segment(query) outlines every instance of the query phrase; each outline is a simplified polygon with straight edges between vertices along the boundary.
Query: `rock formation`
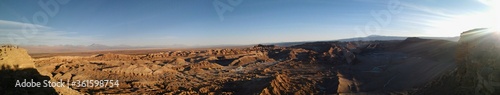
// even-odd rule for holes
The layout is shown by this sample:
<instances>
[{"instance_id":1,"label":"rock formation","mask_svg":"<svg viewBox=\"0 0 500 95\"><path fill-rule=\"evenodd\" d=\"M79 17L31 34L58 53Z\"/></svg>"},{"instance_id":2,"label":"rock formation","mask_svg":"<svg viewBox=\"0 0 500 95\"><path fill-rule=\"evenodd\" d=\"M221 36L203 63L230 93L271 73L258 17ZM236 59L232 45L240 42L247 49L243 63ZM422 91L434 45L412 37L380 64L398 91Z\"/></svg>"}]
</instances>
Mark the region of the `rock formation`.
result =
<instances>
[{"instance_id":1,"label":"rock formation","mask_svg":"<svg viewBox=\"0 0 500 95\"><path fill-rule=\"evenodd\" d=\"M5 45L0 47L0 65L4 67L9 67L15 69L34 68L35 66L33 62L33 61L29 55L27 55L27 51L16 46L9 45Z\"/></svg>"},{"instance_id":2,"label":"rock formation","mask_svg":"<svg viewBox=\"0 0 500 95\"><path fill-rule=\"evenodd\" d=\"M281 74L277 74L274 79L270 82L269 86L263 89L263 92L261 92L261 95L286 95L293 94L292 90L293 88L290 83L291 83L289 77L285 75Z\"/></svg>"},{"instance_id":3,"label":"rock formation","mask_svg":"<svg viewBox=\"0 0 500 95\"><path fill-rule=\"evenodd\" d=\"M500 35L498 31L494 31L487 29L474 29L469 31L463 32L460 37L459 44L456 52L456 64L457 66L455 70L441 77L430 83L426 87L414 93L417 94L455 94L478 95L496 95L500 94L500 54Z\"/></svg>"},{"instance_id":4,"label":"rock formation","mask_svg":"<svg viewBox=\"0 0 500 95\"><path fill-rule=\"evenodd\" d=\"M462 87L472 87L475 89L467 89L467 91L477 94L489 95L500 94L500 36L499 31L494 31L486 29L477 29L475 30L467 31L461 34L461 37L459 41L459 46L457 56L457 76L458 81Z\"/></svg>"},{"instance_id":5,"label":"rock formation","mask_svg":"<svg viewBox=\"0 0 500 95\"><path fill-rule=\"evenodd\" d=\"M50 73L46 72L41 72L35 68L35 64L31 58L24 49L20 48L16 46L9 45L5 45L0 47L0 67L1 65L0 72L0 94L5 95L12 95L35 94L44 94L48 95L53 94L65 94L76 95L80 93L67 87L43 87L45 82L43 81L53 81L51 82L57 81L50 77ZM17 82L21 83L25 80L30 83L31 81L41 83L40 87L23 87L19 85L16 87Z\"/></svg>"},{"instance_id":6,"label":"rock formation","mask_svg":"<svg viewBox=\"0 0 500 95\"><path fill-rule=\"evenodd\" d=\"M119 86L114 88L104 87L82 87L68 86L82 93L95 94L199 94L218 95L222 94L251 95L259 94L263 95L314 94L355 94L367 92L379 92L386 94L391 91L403 91L424 83L438 75L441 71L434 72L434 69L440 69L439 65L435 65L433 60L429 60L417 54L413 54L415 48L411 48L413 44L408 44L404 41L370 41L346 42L331 41L327 42L313 42L287 47L282 47L271 45L261 45L245 48L221 49L170 51L162 51L128 55L116 53L98 52L91 56L58 56L33 59L38 71L54 80L62 80L66 82L71 82L85 80L119 80ZM423 51L430 49L435 52L441 49L453 50L452 48L440 46L424 45L417 48ZM417 40L410 43L422 44L429 42L435 42L435 40ZM409 47L393 51L387 49L398 48L397 45ZM29 67L29 65L17 65L17 67ZM405 80L410 80L418 82L405 82ZM437 53L431 52L425 52L432 55ZM417 78L413 75L422 75ZM406 54L405 50L412 52ZM445 51L442 55L449 54Z\"/></svg>"}]
</instances>

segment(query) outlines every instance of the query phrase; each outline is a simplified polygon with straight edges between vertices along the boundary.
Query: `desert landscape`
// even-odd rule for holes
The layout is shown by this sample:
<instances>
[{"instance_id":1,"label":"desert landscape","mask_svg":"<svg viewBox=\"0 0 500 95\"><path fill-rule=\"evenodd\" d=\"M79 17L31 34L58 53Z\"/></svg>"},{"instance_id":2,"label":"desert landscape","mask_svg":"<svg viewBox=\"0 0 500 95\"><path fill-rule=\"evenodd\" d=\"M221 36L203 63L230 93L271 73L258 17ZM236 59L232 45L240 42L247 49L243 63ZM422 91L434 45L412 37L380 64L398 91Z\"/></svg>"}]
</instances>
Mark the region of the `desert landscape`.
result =
<instances>
[{"instance_id":1,"label":"desert landscape","mask_svg":"<svg viewBox=\"0 0 500 95\"><path fill-rule=\"evenodd\" d=\"M189 95L195 94L222 95L277 95L334 94L404 94L417 95L484 94L498 94L499 85L498 72L499 34L485 29L477 29L462 33L459 42L434 39L425 39L414 37L410 37L404 40L376 41L359 41L343 42L339 41L313 42L286 47L271 45L257 45L250 47L219 49L183 50L176 51L160 50L143 54L137 53L131 54L121 53L116 51L112 53L96 52L92 55L82 55L76 56L62 55L41 56L32 58L35 54L29 54L21 47L8 45L2 46L0 55L2 68L0 73L2 80L0 94L35 94L39 93L50 94L162 94ZM118 80L116 87L84 87L68 86L64 87L20 88L13 87L16 79L32 79L39 81L45 80L70 82L81 80Z\"/></svg>"},{"instance_id":2,"label":"desert landscape","mask_svg":"<svg viewBox=\"0 0 500 95\"><path fill-rule=\"evenodd\" d=\"M129 0L0 0L0 95L500 95L500 6L500 0L153 0L149 1Z\"/></svg>"}]
</instances>

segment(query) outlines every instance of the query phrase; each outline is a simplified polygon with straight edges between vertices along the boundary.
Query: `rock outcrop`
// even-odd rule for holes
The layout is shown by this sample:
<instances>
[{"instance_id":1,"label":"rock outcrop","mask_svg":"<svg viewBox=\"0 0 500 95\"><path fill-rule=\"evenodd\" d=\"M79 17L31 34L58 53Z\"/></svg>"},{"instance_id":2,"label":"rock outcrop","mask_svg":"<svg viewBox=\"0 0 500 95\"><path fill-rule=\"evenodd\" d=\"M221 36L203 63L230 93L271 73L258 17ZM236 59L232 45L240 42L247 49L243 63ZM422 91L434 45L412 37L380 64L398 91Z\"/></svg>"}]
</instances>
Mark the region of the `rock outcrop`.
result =
<instances>
[{"instance_id":1,"label":"rock outcrop","mask_svg":"<svg viewBox=\"0 0 500 95\"><path fill-rule=\"evenodd\" d=\"M261 95L286 95L293 94L291 90L292 90L293 86L292 88L289 77L287 75L279 74L275 76L275 77L270 83L268 87L264 88L262 92L261 91Z\"/></svg>"},{"instance_id":2,"label":"rock outcrop","mask_svg":"<svg viewBox=\"0 0 500 95\"><path fill-rule=\"evenodd\" d=\"M9 45L5 45L0 48L0 94L5 95L13 95L36 94L44 94L48 95L55 94L63 94L76 95L80 93L71 89L67 87L42 87L47 86L42 83L48 83L43 81L55 81L50 77L50 73L46 72L41 72L35 68L35 65L32 58L28 54L25 50L16 46ZM24 81L29 82L36 82L42 84L38 87L26 87L27 85L24 86L16 84Z\"/></svg>"},{"instance_id":3,"label":"rock outcrop","mask_svg":"<svg viewBox=\"0 0 500 95\"><path fill-rule=\"evenodd\" d=\"M357 92L359 88L358 87L359 83L357 83L357 82L351 75L347 74L338 73L337 75L339 80L338 79L339 83L337 91L339 93L350 93Z\"/></svg>"},{"instance_id":4,"label":"rock outcrop","mask_svg":"<svg viewBox=\"0 0 500 95\"><path fill-rule=\"evenodd\" d=\"M457 76L456 76L462 87L473 87L473 89L468 89L465 91L472 92L475 94L489 95L500 94L500 35L498 31L494 31L486 29L474 29L476 30L467 31L461 34L461 37L459 41L459 45L457 53Z\"/></svg>"},{"instance_id":5,"label":"rock outcrop","mask_svg":"<svg viewBox=\"0 0 500 95\"><path fill-rule=\"evenodd\" d=\"M9 45L5 45L0 47L0 65L5 67L9 67L14 69L33 68L35 67L34 63L30 56L28 54L27 56L27 51L23 49L16 46Z\"/></svg>"},{"instance_id":6,"label":"rock outcrop","mask_svg":"<svg viewBox=\"0 0 500 95\"><path fill-rule=\"evenodd\" d=\"M448 74L446 74L441 77L430 83L425 87L415 93L416 94L423 94L452 95L462 94L467 95L496 95L500 94L500 35L498 31L494 31L487 29L473 29L475 30L466 31L461 34L456 53L456 69Z\"/></svg>"}]
</instances>

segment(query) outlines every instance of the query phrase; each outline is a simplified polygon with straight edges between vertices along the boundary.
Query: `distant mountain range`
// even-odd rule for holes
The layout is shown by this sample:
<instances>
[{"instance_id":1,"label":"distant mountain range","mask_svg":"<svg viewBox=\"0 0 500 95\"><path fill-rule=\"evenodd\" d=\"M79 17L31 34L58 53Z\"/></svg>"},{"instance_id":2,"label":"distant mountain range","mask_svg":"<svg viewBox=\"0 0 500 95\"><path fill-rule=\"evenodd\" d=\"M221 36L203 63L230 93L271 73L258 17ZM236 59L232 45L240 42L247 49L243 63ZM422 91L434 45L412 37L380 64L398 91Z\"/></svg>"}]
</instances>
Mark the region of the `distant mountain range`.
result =
<instances>
[{"instance_id":1,"label":"distant mountain range","mask_svg":"<svg viewBox=\"0 0 500 95\"><path fill-rule=\"evenodd\" d=\"M326 40L329 41L346 41L344 42L353 41L380 41L397 40L404 40L409 37L395 36L389 36L373 35L369 35L371 36L363 37L359 37L343 39L333 40ZM322 42L320 41L305 41L301 42L287 42L269 43L264 43L262 44L269 45L285 46L290 46L297 45L310 42ZM456 36L458 37L419 37L417 38L428 39L438 39L452 41L456 42L458 41L460 37Z\"/></svg>"},{"instance_id":2,"label":"distant mountain range","mask_svg":"<svg viewBox=\"0 0 500 95\"><path fill-rule=\"evenodd\" d=\"M369 35L371 36L364 37L360 37L344 39L334 40L332 41L374 41L381 40L379 41L394 40L404 40L409 37L393 36L389 36L373 35ZM419 37L417 38L428 39L438 39L451 41L455 41L455 42L459 40L460 37L456 36L458 37Z\"/></svg>"},{"instance_id":3,"label":"distant mountain range","mask_svg":"<svg viewBox=\"0 0 500 95\"><path fill-rule=\"evenodd\" d=\"M97 44L92 44L87 46L83 45L58 45L54 46L40 45L31 45L19 46L26 49L27 49L29 53L53 53L76 52L84 52L93 51L116 50L122 50L143 49L179 49L202 48L219 48L232 47L253 46L251 45L221 45L199 46L191 46L179 44L171 45L166 45L144 46L138 46L120 45L110 46L101 44ZM370 36L364 37L360 37L344 39L332 40L327 40L330 41L375 41L380 40L378 41L397 40L404 40L409 37L392 36L388 36L372 35ZM262 44L269 45L286 46L284 47L302 44L310 42L319 42L317 41L304 41L300 42L288 42L268 43L264 43ZM418 38L429 39L439 39L453 41L458 41L459 37L420 37Z\"/></svg>"},{"instance_id":4,"label":"distant mountain range","mask_svg":"<svg viewBox=\"0 0 500 95\"><path fill-rule=\"evenodd\" d=\"M163 49L177 50L184 49L189 49L210 48L229 48L227 47L236 48L245 46L247 47L253 45L217 45L197 46L192 46L180 44L166 45L159 45L139 46L121 45L117 45L111 46L100 44L94 44L96 43L89 45L56 45L52 46L46 45L21 45L20 47L27 49L29 54L40 53L57 53L78 52L84 52L99 51L103 51L124 50L137 50L152 49L150 50Z\"/></svg>"},{"instance_id":5,"label":"distant mountain range","mask_svg":"<svg viewBox=\"0 0 500 95\"><path fill-rule=\"evenodd\" d=\"M174 44L176 45L167 45L147 46L140 46L120 45L116 45L112 46L100 44L93 43L95 44L87 45L88 46L82 45L56 45L52 46L44 45L21 45L20 47L27 49L29 54L34 53L56 53L75 52L80 52L99 51L118 50L124 50L143 49L156 49L175 48L191 48L190 46L184 45Z\"/></svg>"}]
</instances>

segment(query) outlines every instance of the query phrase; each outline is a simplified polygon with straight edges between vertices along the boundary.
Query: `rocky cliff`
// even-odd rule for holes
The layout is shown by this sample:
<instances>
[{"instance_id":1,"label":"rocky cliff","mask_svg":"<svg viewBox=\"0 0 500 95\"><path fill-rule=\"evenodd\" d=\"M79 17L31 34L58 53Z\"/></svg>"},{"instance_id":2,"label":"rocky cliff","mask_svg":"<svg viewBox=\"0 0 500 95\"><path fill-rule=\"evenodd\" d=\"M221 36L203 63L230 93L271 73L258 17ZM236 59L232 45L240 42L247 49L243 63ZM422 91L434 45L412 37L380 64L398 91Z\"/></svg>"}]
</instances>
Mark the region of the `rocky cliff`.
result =
<instances>
[{"instance_id":1,"label":"rocky cliff","mask_svg":"<svg viewBox=\"0 0 500 95\"><path fill-rule=\"evenodd\" d=\"M18 69L29 68L35 68L34 63L30 56L28 55L27 54L26 50L19 48L16 46L9 45L5 45L0 47L0 65L4 68ZM0 70L2 70L1 68Z\"/></svg>"},{"instance_id":2,"label":"rocky cliff","mask_svg":"<svg viewBox=\"0 0 500 95\"><path fill-rule=\"evenodd\" d=\"M21 95L36 94L47 95L62 94L66 94L75 95L80 93L67 87L43 87L44 85L39 86L41 87L25 87L17 84L25 81L28 82L33 82L46 83L45 80L50 81L56 81L51 78L50 72L40 72L35 68L35 64L32 58L28 54L25 49L20 48L16 46L10 45L4 45L0 47L0 95Z\"/></svg>"},{"instance_id":3,"label":"rocky cliff","mask_svg":"<svg viewBox=\"0 0 500 95\"><path fill-rule=\"evenodd\" d=\"M425 87L421 90L416 93L419 94L428 94L451 95L462 94L469 95L473 94L478 95L496 95L500 94L500 37L500 32L487 29L474 29L469 31L463 32L460 37L459 43L457 48L455 60L456 60L457 68L453 71L448 74L441 77L430 83Z\"/></svg>"},{"instance_id":4,"label":"rocky cliff","mask_svg":"<svg viewBox=\"0 0 500 95\"><path fill-rule=\"evenodd\" d=\"M500 94L500 46L500 34L496 31L485 29L473 29L475 30L467 31L461 34L461 38L459 41L459 45L457 53L457 70L456 76L461 87L472 87L472 89L466 89L465 91L473 92L475 94L481 94L485 95L492 94Z\"/></svg>"}]
</instances>

